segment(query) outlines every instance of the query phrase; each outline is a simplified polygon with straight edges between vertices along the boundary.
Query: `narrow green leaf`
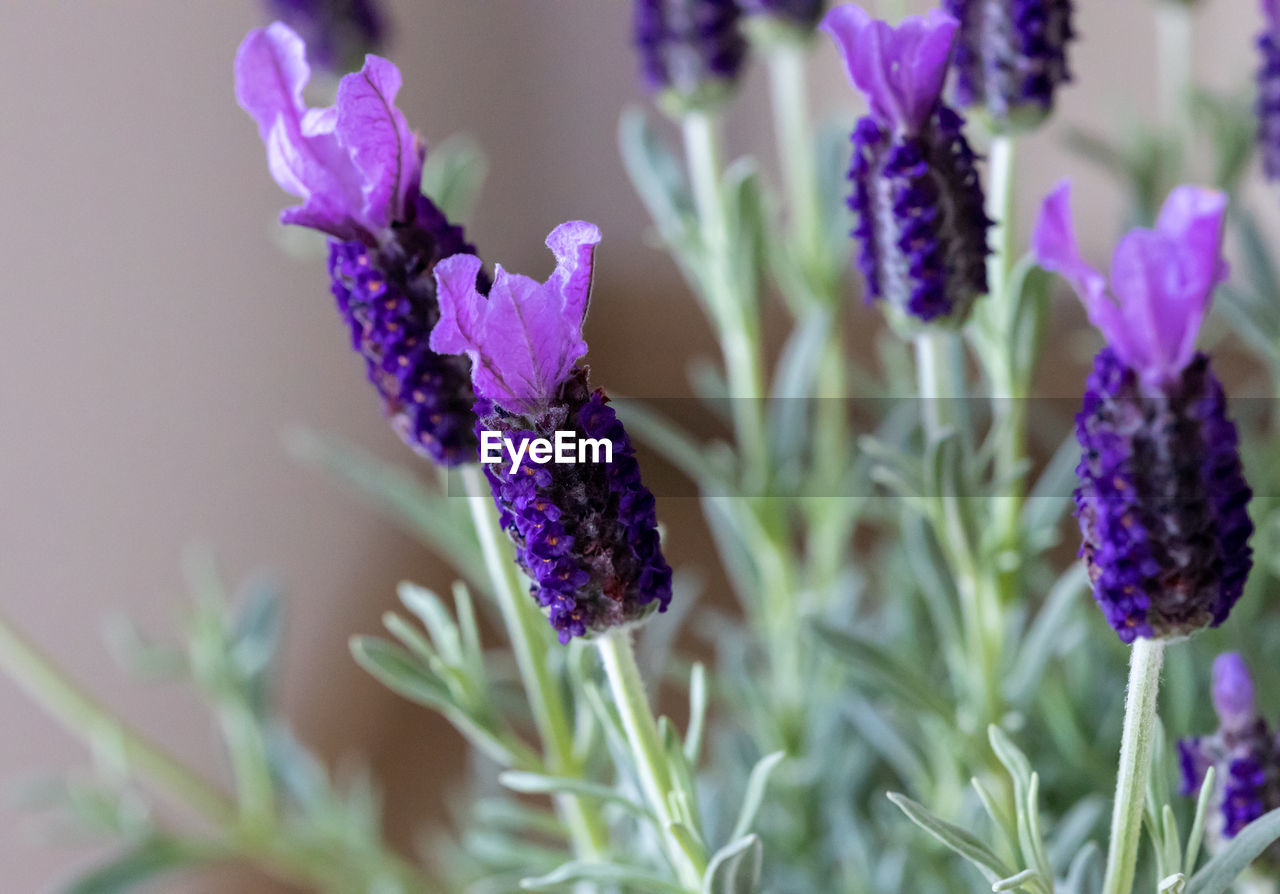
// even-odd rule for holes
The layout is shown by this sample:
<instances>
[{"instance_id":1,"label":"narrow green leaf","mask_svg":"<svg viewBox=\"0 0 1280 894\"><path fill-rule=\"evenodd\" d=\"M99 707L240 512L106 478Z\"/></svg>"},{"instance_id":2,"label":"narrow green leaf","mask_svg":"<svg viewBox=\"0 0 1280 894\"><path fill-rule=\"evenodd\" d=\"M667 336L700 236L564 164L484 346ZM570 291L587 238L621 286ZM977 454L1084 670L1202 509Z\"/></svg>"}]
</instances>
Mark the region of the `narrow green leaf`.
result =
<instances>
[{"instance_id":1,"label":"narrow green leaf","mask_svg":"<svg viewBox=\"0 0 1280 894\"><path fill-rule=\"evenodd\" d=\"M755 765L750 774L745 788L742 806L730 836L731 841L741 839L748 834L763 802L769 779L773 771L786 756L784 751L779 750L763 757Z\"/></svg>"},{"instance_id":2,"label":"narrow green leaf","mask_svg":"<svg viewBox=\"0 0 1280 894\"><path fill-rule=\"evenodd\" d=\"M1270 812L1250 823L1230 841L1192 877L1186 889L1186 894L1224 894L1244 870L1268 847L1280 837L1280 808Z\"/></svg>"},{"instance_id":3,"label":"narrow green leaf","mask_svg":"<svg viewBox=\"0 0 1280 894\"><path fill-rule=\"evenodd\" d=\"M661 894L687 894L686 890L663 877L652 874L649 870L613 863L575 861L565 864L540 877L523 879L520 883L521 891L550 892L565 890L580 882L632 885L636 890Z\"/></svg>"},{"instance_id":4,"label":"narrow green leaf","mask_svg":"<svg viewBox=\"0 0 1280 894\"><path fill-rule=\"evenodd\" d=\"M421 184L422 193L431 199L451 222L464 223L469 220L488 174L488 162L482 146L475 138L464 134L453 134L432 145L423 165Z\"/></svg>"},{"instance_id":5,"label":"narrow green leaf","mask_svg":"<svg viewBox=\"0 0 1280 894\"><path fill-rule=\"evenodd\" d=\"M521 794L555 795L563 794L592 799L607 803L616 804L633 814L657 822L647 808L631 800L613 788L578 778L554 776L522 771L506 771L499 774L499 782L505 787Z\"/></svg>"},{"instance_id":6,"label":"narrow green leaf","mask_svg":"<svg viewBox=\"0 0 1280 894\"><path fill-rule=\"evenodd\" d=\"M702 885L701 894L756 894L759 885L763 858L763 848L758 836L751 834L731 841L712 856Z\"/></svg>"},{"instance_id":7,"label":"narrow green leaf","mask_svg":"<svg viewBox=\"0 0 1280 894\"><path fill-rule=\"evenodd\" d=\"M886 796L915 823L943 844L976 866L989 883L994 883L1015 873L991 851L989 847L966 830L939 818L922 805L897 792L891 792Z\"/></svg>"},{"instance_id":8,"label":"narrow green leaf","mask_svg":"<svg viewBox=\"0 0 1280 894\"><path fill-rule=\"evenodd\" d=\"M1039 890L1045 890L1044 877L1033 869L1026 869L1014 875L996 882L992 886L992 892L1004 892L1016 890L1023 887Z\"/></svg>"},{"instance_id":9,"label":"narrow green leaf","mask_svg":"<svg viewBox=\"0 0 1280 894\"><path fill-rule=\"evenodd\" d=\"M1070 866L1064 887L1060 894L1099 894L1103 881L1101 852L1096 843L1090 841L1077 853Z\"/></svg>"},{"instance_id":10,"label":"narrow green leaf","mask_svg":"<svg viewBox=\"0 0 1280 894\"><path fill-rule=\"evenodd\" d=\"M1211 765L1207 770L1199 792L1196 809L1191 830L1189 834L1185 852L1183 869L1186 874L1193 875L1195 871L1198 860L1210 806L1210 801L1215 781L1215 770Z\"/></svg>"},{"instance_id":11,"label":"narrow green leaf","mask_svg":"<svg viewBox=\"0 0 1280 894\"><path fill-rule=\"evenodd\" d=\"M685 736L684 749L685 759L692 765L696 766L701 748L708 701L705 665L701 662L695 662L691 668L689 698L690 704L689 721Z\"/></svg>"},{"instance_id":12,"label":"narrow green leaf","mask_svg":"<svg viewBox=\"0 0 1280 894\"><path fill-rule=\"evenodd\" d=\"M952 709L938 692L937 687L887 649L868 637L840 630L820 622L814 626L820 641L846 661L852 670L871 686L896 696L899 700L932 713L950 723L954 718Z\"/></svg>"},{"instance_id":13,"label":"narrow green leaf","mask_svg":"<svg viewBox=\"0 0 1280 894\"><path fill-rule=\"evenodd\" d=\"M177 843L168 839L154 838L145 841L120 856L114 858L64 887L60 894L128 894L147 881L190 864L192 860L191 855Z\"/></svg>"}]
</instances>

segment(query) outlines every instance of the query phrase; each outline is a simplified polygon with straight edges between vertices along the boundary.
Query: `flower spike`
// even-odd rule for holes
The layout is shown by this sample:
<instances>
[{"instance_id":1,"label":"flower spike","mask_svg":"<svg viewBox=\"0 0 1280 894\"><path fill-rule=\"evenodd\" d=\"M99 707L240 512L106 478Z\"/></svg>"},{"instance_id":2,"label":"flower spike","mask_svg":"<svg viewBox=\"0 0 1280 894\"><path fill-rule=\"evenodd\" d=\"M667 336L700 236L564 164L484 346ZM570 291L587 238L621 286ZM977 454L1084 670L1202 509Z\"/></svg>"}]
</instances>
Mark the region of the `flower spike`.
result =
<instances>
[{"instance_id":1,"label":"flower spike","mask_svg":"<svg viewBox=\"0 0 1280 894\"><path fill-rule=\"evenodd\" d=\"M1208 190L1180 186L1168 197L1154 230L1131 230L1115 249L1110 282L1080 256L1071 219L1068 185L1062 184L1044 202L1031 244L1040 266L1063 275L1076 289L1091 319L1108 341L1095 360L1075 430L1082 450L1074 501L1083 539L1081 548L1100 608L1121 639L1180 637L1223 622L1242 593L1252 562L1248 541L1254 529L1246 508L1252 495L1242 475L1236 428L1227 416L1225 395L1205 356L1193 347L1214 287L1227 273L1219 254L1226 197Z\"/></svg>"},{"instance_id":2,"label":"flower spike","mask_svg":"<svg viewBox=\"0 0 1280 894\"><path fill-rule=\"evenodd\" d=\"M661 552L653 495L643 484L629 437L602 390L590 391L586 372L575 365L588 349L581 332L590 296L594 250L601 237L595 225L574 220L558 227L546 238L558 264L545 284L498 268L488 299L474 287L479 259L459 254L435 266L442 314L430 338L436 351L467 354L472 360L481 455L503 528L517 547L517 559L533 582L532 593L563 641L642 620L654 610L664 611L671 598L671 571ZM529 446L539 439L556 442L558 432L582 444L586 438L609 452L568 463L535 458ZM484 452L489 438L496 440L497 458Z\"/></svg>"}]
</instances>

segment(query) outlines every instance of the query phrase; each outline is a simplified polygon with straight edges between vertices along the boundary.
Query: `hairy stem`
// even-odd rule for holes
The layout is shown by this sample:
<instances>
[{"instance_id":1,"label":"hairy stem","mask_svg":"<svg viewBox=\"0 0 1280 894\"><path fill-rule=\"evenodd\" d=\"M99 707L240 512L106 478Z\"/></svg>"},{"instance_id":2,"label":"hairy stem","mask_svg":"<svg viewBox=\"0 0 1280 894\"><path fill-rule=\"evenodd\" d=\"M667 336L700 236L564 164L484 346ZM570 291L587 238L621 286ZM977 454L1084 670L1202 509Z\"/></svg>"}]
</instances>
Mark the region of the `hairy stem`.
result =
<instances>
[{"instance_id":1,"label":"hairy stem","mask_svg":"<svg viewBox=\"0 0 1280 894\"><path fill-rule=\"evenodd\" d=\"M472 518L540 739L550 774L561 776L579 776L580 772L573 750L573 736L563 695L548 667L546 621L528 596L521 591L513 557L502 548L501 535L491 497L478 465L466 465L461 472L470 504ZM560 795L555 798L556 805L569 830L575 852L580 857L590 859L603 855L608 845L608 835L594 806L574 796Z\"/></svg>"},{"instance_id":2,"label":"hairy stem","mask_svg":"<svg viewBox=\"0 0 1280 894\"><path fill-rule=\"evenodd\" d=\"M743 461L746 480L752 488L762 487L767 473L766 439L762 415L763 374L753 296L741 294L734 275L731 238L726 199L721 184L722 161L717 121L706 111L690 111L683 116L682 123L689 174L699 218L704 264L702 272L703 296L717 330L724 360L737 446Z\"/></svg>"},{"instance_id":3,"label":"hairy stem","mask_svg":"<svg viewBox=\"0 0 1280 894\"><path fill-rule=\"evenodd\" d=\"M673 788L659 731L644 690L643 682L636 663L630 632L624 629L614 629L597 639L600 656L632 753L641 786L650 808L662 826L664 846L682 884L694 890L699 889L706 866L705 855L688 853L674 837L670 827L679 820L673 814L668 795Z\"/></svg>"},{"instance_id":4,"label":"hairy stem","mask_svg":"<svg viewBox=\"0 0 1280 894\"><path fill-rule=\"evenodd\" d=\"M1163 659L1164 641L1138 638L1131 648L1131 664L1107 864L1102 894L1131 894L1135 877L1147 781L1151 765L1158 696L1159 677Z\"/></svg>"}]
</instances>

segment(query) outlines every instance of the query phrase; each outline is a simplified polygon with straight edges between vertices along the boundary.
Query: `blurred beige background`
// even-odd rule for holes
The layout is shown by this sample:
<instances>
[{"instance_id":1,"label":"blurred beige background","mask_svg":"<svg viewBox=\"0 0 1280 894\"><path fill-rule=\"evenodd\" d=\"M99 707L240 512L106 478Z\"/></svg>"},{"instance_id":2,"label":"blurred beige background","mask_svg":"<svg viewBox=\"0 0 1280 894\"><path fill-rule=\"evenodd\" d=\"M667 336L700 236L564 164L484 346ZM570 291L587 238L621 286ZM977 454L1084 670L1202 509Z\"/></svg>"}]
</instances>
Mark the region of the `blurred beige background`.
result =
<instances>
[{"instance_id":1,"label":"blurred beige background","mask_svg":"<svg viewBox=\"0 0 1280 894\"><path fill-rule=\"evenodd\" d=\"M344 647L351 632L374 632L400 578L447 584L443 568L346 491L292 461L280 447L280 430L296 422L339 433L387 458L413 462L389 431L332 307L324 265L285 256L270 236L285 198L270 181L254 126L233 102L231 61L243 33L261 22L254 2L4 0L0 7L0 255L5 342L0 363L0 606L94 693L206 773L225 775L204 715L189 692L132 681L116 668L100 640L103 618L123 610L154 632L171 632L187 606L178 562L184 546L198 540L213 544L233 577L272 568L290 592L283 703L303 735L331 759L365 752L383 776L398 842L414 823L442 816L442 772L460 767L452 731L380 689L353 666ZM550 267L541 239L553 225L572 216L594 220L605 232L589 331L595 380L639 396L684 393L682 360L706 348L705 329L670 264L644 244L644 215L618 163L613 132L621 105L640 100L628 44L629 4L618 0L408 0L390 5L398 33L391 54L406 74L400 105L430 139L466 130L491 152L492 176L470 233L488 258L540 276ZM1088 200L1081 208L1096 257L1111 240L1119 198L1109 184L1060 149L1063 120L1109 130L1129 116L1154 113L1152 12L1143 0L1083 0L1072 57L1078 83L1063 93L1058 123L1025 146L1020 204L1025 217L1053 180L1075 174ZM49 824L7 809L0 813L0 888L8 892L48 891L101 852L50 834ZM0 779L7 783L86 763L88 755L6 680L0 679ZM1254 64L1250 41L1257 11L1249 0L1209 0L1198 17L1196 67L1215 85L1241 83ZM730 118L735 150L759 146L770 164L763 72L754 68ZM851 116L856 106L825 39L814 65L815 107ZM277 891L244 875L159 884L166 891ZM675 562L704 562L695 545L675 543ZM696 509L669 508L692 523Z\"/></svg>"}]
</instances>

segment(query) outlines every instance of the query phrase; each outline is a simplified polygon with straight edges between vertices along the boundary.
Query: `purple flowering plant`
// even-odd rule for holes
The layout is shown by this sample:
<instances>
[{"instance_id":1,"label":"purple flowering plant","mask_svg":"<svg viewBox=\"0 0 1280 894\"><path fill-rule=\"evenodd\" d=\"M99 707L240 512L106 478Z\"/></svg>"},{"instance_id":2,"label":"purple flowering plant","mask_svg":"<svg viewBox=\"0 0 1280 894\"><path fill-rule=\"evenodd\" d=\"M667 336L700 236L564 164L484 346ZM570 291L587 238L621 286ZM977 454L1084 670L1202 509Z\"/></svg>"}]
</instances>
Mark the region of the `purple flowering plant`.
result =
<instances>
[{"instance_id":1,"label":"purple flowering plant","mask_svg":"<svg viewBox=\"0 0 1280 894\"><path fill-rule=\"evenodd\" d=\"M1027 894L1251 894L1280 884L1280 739L1262 712L1280 678L1275 533L1280 527L1276 431L1238 392L1259 379L1280 391L1280 277L1248 189L1252 158L1275 177L1277 4L1262 3L1261 64L1247 105L1195 88L1189 4L1159 1L1160 106L1132 144L1074 131L1068 140L1121 177L1128 206L1114 229L1064 181L1020 228L1032 167L1046 167L1027 132L1058 126L1060 88L1109 76L1075 64L1077 4L1062 0L858 4L776 0L633 0L612 39L635 53L636 93L663 111L626 110L619 131L624 167L690 294L671 298L650 281L624 283L595 257L604 235L595 223L546 221L553 267L544 279L511 272L475 246L498 243L456 200L482 162L425 140L396 103L415 89L379 49L387 26L372 3L270 2L278 21L248 33L234 58L235 99L256 125L271 179L295 201L278 220L324 239L331 299L392 427L407 448L405 469L314 432L294 433L291 447L404 523L457 572L442 592L406 583L383 636L354 636L351 657L391 691L445 719L471 755L468 777L450 782L450 810L430 808L432 847L409 859L381 828L366 787L343 785L290 731L269 697L280 626L277 595L251 586L234 612L211 570L195 568L202 599L182 650L130 641L129 651L194 683L211 703L234 783L224 792L99 708L0 620L0 663L117 763L124 780L150 780L200 818L137 811L132 787L69 792L127 847L69 891L126 891L160 874L217 862L245 863L307 891L384 893L550 891L598 894L1023 891ZM680 324L700 310L719 353L678 401L609 396L590 381L588 334L597 373L609 368L608 322L628 297ZM810 121L819 53L844 64L834 127ZM754 94L735 89L757 67L768 82L769 111L726 124ZM770 157L727 160L742 127L776 143ZM312 105L312 66L340 75L326 105ZM1107 274L1087 261L1120 230ZM1097 348L1090 366L1068 329ZM512 234L533 247L546 229Z\"/></svg>"}]
</instances>

